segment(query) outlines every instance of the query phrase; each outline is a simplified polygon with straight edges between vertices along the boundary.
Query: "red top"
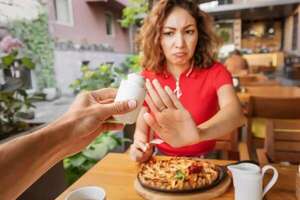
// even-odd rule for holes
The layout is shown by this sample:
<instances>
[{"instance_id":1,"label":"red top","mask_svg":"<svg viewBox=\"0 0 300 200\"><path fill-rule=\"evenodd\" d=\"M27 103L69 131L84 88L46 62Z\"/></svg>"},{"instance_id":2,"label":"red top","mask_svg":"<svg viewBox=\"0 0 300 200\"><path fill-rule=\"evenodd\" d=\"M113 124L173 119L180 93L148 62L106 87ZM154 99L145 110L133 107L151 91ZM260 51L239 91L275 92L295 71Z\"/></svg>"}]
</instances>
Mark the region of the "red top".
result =
<instances>
[{"instance_id":1,"label":"red top","mask_svg":"<svg viewBox=\"0 0 300 200\"><path fill-rule=\"evenodd\" d=\"M179 86L176 93L184 107L189 111L197 126L198 125L206 121L212 117L218 112L219 108L217 93L217 90L222 86L226 84L232 84L232 79L231 75L221 63L214 63L211 67L202 69L196 68L192 68L181 74L179 78ZM164 154L172 156L198 156L213 150L215 144L215 140L208 140L195 144L178 148L172 148L169 144L165 143L156 146ZM150 80L157 79L163 87L167 85L174 91L176 88L176 79L167 71L160 73L145 70L140 74ZM158 134L154 134L156 138L158 138Z\"/></svg>"}]
</instances>

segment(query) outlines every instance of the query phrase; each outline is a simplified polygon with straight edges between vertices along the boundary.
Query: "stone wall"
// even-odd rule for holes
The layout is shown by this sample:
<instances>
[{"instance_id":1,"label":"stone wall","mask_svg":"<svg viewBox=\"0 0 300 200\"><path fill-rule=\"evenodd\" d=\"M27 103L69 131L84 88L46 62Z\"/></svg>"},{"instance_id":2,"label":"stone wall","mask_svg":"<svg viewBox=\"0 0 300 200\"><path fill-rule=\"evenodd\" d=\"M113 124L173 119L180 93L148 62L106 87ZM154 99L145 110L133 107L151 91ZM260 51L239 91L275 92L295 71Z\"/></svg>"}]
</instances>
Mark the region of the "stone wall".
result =
<instances>
[{"instance_id":1,"label":"stone wall","mask_svg":"<svg viewBox=\"0 0 300 200\"><path fill-rule=\"evenodd\" d=\"M116 53L112 52L107 52L85 51L74 51L68 50L70 51L55 50L55 59L54 64L55 76L58 89L62 92L63 95L68 95L72 94L72 90L68 86L75 80L81 77L80 67L83 61L90 61L90 67L95 68L99 66L99 64L106 63L113 63L116 65L120 65L126 58L129 54Z\"/></svg>"}]
</instances>

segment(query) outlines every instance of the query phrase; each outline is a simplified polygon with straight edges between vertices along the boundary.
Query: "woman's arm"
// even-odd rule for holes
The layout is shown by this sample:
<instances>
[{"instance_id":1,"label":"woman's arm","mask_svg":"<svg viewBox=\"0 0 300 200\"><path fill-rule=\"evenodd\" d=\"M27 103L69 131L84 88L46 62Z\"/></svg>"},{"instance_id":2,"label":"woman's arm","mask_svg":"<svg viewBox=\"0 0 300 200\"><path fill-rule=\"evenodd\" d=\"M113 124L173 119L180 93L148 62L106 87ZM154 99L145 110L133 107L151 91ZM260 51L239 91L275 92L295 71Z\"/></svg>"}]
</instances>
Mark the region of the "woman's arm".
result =
<instances>
[{"instance_id":1,"label":"woman's arm","mask_svg":"<svg viewBox=\"0 0 300 200\"><path fill-rule=\"evenodd\" d=\"M217 92L218 100L220 109L212 118L198 126L200 138L200 140L204 140L215 139L220 137L231 132L238 127L242 126L245 123L246 119L242 112L239 100L238 99L232 86L230 85L223 85Z\"/></svg>"},{"instance_id":2,"label":"woman's arm","mask_svg":"<svg viewBox=\"0 0 300 200\"><path fill-rule=\"evenodd\" d=\"M142 107L137 119L135 132L134 133L134 140L136 141L140 141L146 143L147 141L147 135L149 128L149 127L146 123L143 118L143 115L147 112L147 108L146 107Z\"/></svg>"},{"instance_id":3,"label":"woman's arm","mask_svg":"<svg viewBox=\"0 0 300 200\"><path fill-rule=\"evenodd\" d=\"M143 115L147 112L147 108L143 106L140 112L136 123L136 127L134 135L134 141L130 148L130 156L134 161L141 162L147 161L151 156L153 152L153 146L149 144L147 140L148 138L147 134L149 130L149 127L145 121L143 117Z\"/></svg>"},{"instance_id":4,"label":"woman's arm","mask_svg":"<svg viewBox=\"0 0 300 200\"><path fill-rule=\"evenodd\" d=\"M155 91L151 83L147 82L146 85L148 91L148 95L146 96L146 100L153 114L145 113L144 118L146 122L152 129L156 131L163 140L174 147L180 147L199 143L200 141L218 138L230 132L244 123L245 119L241 111L240 105L232 86L230 85L223 85L217 92L220 109L211 119L197 127L188 111L183 106L173 93L169 87L162 89L158 82L154 80L153 83ZM165 105L163 109L159 109L161 104Z\"/></svg>"},{"instance_id":5,"label":"woman's arm","mask_svg":"<svg viewBox=\"0 0 300 200\"><path fill-rule=\"evenodd\" d=\"M121 114L133 110L136 106L136 101L131 101L112 103L117 91L113 89L102 89L97 91L85 93L78 95L76 99L68 111L61 118L45 127L33 133L10 141L0 145L0 199L6 200L15 199L50 168L62 159L67 156L78 152L85 147L97 136L103 131L114 130L123 128L123 124L116 124L106 123L105 120L115 114Z\"/></svg>"}]
</instances>

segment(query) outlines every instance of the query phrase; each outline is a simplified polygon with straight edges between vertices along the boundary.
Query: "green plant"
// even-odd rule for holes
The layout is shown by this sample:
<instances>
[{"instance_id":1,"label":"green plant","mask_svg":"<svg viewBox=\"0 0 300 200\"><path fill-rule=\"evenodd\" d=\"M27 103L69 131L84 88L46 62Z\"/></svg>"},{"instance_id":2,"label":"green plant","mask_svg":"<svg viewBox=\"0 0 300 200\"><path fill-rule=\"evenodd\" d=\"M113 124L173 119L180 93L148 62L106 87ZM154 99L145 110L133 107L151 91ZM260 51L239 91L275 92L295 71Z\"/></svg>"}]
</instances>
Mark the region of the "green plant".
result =
<instances>
[{"instance_id":1,"label":"green plant","mask_svg":"<svg viewBox=\"0 0 300 200\"><path fill-rule=\"evenodd\" d=\"M122 26L127 28L131 25L141 25L142 22L148 10L149 5L148 4L148 0L129 0L128 6L127 7L123 9L123 13L121 23Z\"/></svg>"},{"instance_id":2,"label":"green plant","mask_svg":"<svg viewBox=\"0 0 300 200\"><path fill-rule=\"evenodd\" d=\"M64 167L66 171L66 175L68 183L70 184L74 182L75 181L95 164L102 158L110 151L121 145L125 142L129 142L130 140L124 138L120 138L115 135L114 133L110 132L99 135L89 146L81 152L70 157L65 159L64 162Z\"/></svg>"},{"instance_id":3,"label":"green plant","mask_svg":"<svg viewBox=\"0 0 300 200\"><path fill-rule=\"evenodd\" d=\"M224 28L218 28L216 32L217 32L217 34L222 40L222 42L226 44L226 43L230 43L231 42L230 39L231 39L230 34L230 28L226 27L222 27Z\"/></svg>"},{"instance_id":4,"label":"green plant","mask_svg":"<svg viewBox=\"0 0 300 200\"><path fill-rule=\"evenodd\" d=\"M18 115L20 111L25 110L31 107L34 107L23 86L24 84L22 78L14 77L12 74L11 77L7 77L6 84L0 86L0 139L2 139L9 136L10 134L20 132L26 130L29 126L26 122L19 118ZM14 71L18 71L19 74L26 69L30 70L34 69L35 65L30 57L25 55L21 50L21 42L9 36L7 36L1 41L0 45L1 49L0 56L0 70L8 71L9 72Z\"/></svg>"},{"instance_id":5,"label":"green plant","mask_svg":"<svg viewBox=\"0 0 300 200\"><path fill-rule=\"evenodd\" d=\"M13 36L22 40L24 44L24 52L31 57L34 61L36 65L36 70L35 68L38 85L40 92L43 88L50 87L55 87L54 70L53 68L54 64L54 42L49 33L48 28L48 15L44 12L35 20L31 21L23 20L19 20L11 22L8 27L10 32Z\"/></svg>"},{"instance_id":6,"label":"green plant","mask_svg":"<svg viewBox=\"0 0 300 200\"><path fill-rule=\"evenodd\" d=\"M106 64L102 64L95 70L90 69L88 65L82 65L81 70L82 74L82 78L75 80L70 86L72 90L73 88L74 93L77 93L81 91L85 91L94 90L105 87L109 87L114 81L114 77L113 77L111 69L111 65Z\"/></svg>"},{"instance_id":7,"label":"green plant","mask_svg":"<svg viewBox=\"0 0 300 200\"><path fill-rule=\"evenodd\" d=\"M80 79L76 79L70 86L74 93L77 93L81 91L95 90L100 88L109 87L118 87L122 79L129 73L135 72L139 72L141 68L139 64L140 58L138 55L129 55L125 60L120 66L114 66L110 64L101 64L97 69L93 70L86 64L81 66L82 77Z\"/></svg>"}]
</instances>

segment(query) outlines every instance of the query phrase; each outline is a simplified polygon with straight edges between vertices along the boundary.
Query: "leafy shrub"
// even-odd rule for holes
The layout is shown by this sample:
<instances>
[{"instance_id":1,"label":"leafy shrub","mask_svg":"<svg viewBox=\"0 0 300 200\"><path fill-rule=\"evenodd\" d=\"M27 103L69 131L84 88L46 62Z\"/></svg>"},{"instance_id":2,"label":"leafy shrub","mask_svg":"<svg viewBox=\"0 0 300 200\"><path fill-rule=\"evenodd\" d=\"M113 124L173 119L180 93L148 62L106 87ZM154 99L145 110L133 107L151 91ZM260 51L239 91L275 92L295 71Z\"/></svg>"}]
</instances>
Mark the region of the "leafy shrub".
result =
<instances>
[{"instance_id":1,"label":"leafy shrub","mask_svg":"<svg viewBox=\"0 0 300 200\"><path fill-rule=\"evenodd\" d=\"M121 145L125 142L130 141L130 140L122 138L117 137L114 133L108 132L110 133L106 133L102 134L95 139L88 147L81 152L70 157L65 159L64 162L64 168L66 169L66 173L68 181L70 184L74 182L75 181L95 164L102 158L110 151Z\"/></svg>"},{"instance_id":2,"label":"leafy shrub","mask_svg":"<svg viewBox=\"0 0 300 200\"><path fill-rule=\"evenodd\" d=\"M55 87L54 70L54 42L48 31L48 17L45 12L40 14L38 18L32 21L22 20L18 20L14 21L9 24L9 31L13 36L22 40L24 44L24 52L28 55L35 61L36 67L35 71L37 75L38 89L41 90L48 87Z\"/></svg>"},{"instance_id":3,"label":"leafy shrub","mask_svg":"<svg viewBox=\"0 0 300 200\"><path fill-rule=\"evenodd\" d=\"M1 85L0 83L0 139L7 137L11 134L20 132L28 129L29 125L24 121L18 117L19 112L27 109L33 106L31 100L28 96L24 87L24 79L12 75L11 71L20 73L25 70L29 70L34 69L35 65L30 57L26 55L22 51L22 43L18 40L7 35L0 43L0 70L2 70L10 73L11 75L10 77L6 77L5 84Z\"/></svg>"}]
</instances>

